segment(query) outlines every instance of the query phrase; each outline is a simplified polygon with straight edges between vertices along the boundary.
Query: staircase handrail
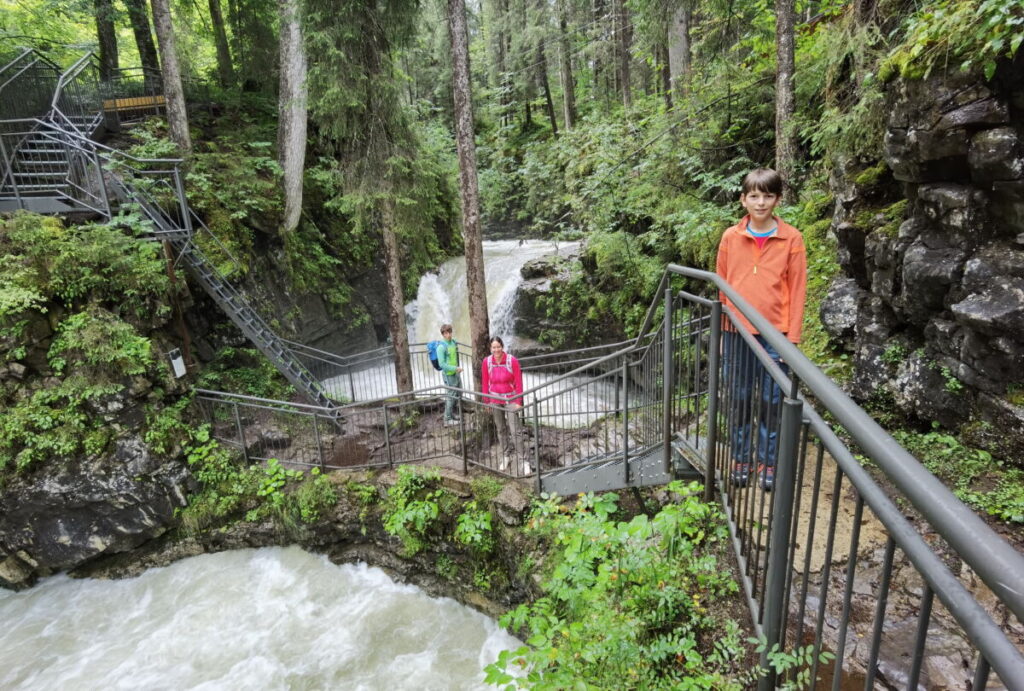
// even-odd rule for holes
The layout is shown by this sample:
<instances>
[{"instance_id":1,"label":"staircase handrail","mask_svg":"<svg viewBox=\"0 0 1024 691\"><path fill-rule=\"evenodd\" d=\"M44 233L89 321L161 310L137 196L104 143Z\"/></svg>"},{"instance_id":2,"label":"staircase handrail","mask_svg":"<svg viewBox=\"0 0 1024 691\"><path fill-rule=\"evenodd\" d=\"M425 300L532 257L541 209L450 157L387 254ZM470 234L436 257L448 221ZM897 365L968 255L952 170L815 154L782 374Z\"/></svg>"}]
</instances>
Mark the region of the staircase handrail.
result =
<instances>
[{"instance_id":1,"label":"staircase handrail","mask_svg":"<svg viewBox=\"0 0 1024 691\"><path fill-rule=\"evenodd\" d=\"M718 275L711 272L670 264L665 270L659 291L663 289L672 274L711 283L735 305L735 309L750 322L763 338L775 349L797 379L802 381L818 402L833 416L860 448L885 474L923 516L940 532L950 545L1022 622L1024 622L1024 557L996 535L989 527L829 378L730 285Z\"/></svg>"},{"instance_id":2,"label":"staircase handrail","mask_svg":"<svg viewBox=\"0 0 1024 691\"><path fill-rule=\"evenodd\" d=\"M0 67L0 78L2 78L5 72L13 67L20 61L32 53L35 57L34 62L41 62L51 67L59 74L61 68L54 62L46 56L34 48L24 48L22 52L2 67ZM17 74L8 78L2 83L0 83L0 94L6 86L19 75ZM32 63L23 68L19 73L30 67Z\"/></svg>"},{"instance_id":3,"label":"staircase handrail","mask_svg":"<svg viewBox=\"0 0 1024 691\"><path fill-rule=\"evenodd\" d=\"M171 164L178 167L184 160L180 158L139 158L118 149L112 148L83 135L75 129L68 131L49 120L38 118L17 118L6 122L16 122L33 123L43 128L49 128L57 131L62 134L76 139L83 149L94 149L104 151L109 155L127 159L140 164Z\"/></svg>"}]
</instances>

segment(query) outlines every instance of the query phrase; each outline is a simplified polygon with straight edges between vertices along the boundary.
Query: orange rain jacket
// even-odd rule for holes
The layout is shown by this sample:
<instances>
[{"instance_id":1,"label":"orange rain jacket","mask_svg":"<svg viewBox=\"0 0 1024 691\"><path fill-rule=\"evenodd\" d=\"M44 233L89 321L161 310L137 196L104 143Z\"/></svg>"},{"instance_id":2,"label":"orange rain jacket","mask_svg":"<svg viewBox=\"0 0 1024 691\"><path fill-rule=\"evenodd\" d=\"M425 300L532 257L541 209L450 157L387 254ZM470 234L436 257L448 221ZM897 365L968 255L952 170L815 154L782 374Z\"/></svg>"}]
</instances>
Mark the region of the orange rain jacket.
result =
<instances>
[{"instance_id":1,"label":"orange rain jacket","mask_svg":"<svg viewBox=\"0 0 1024 691\"><path fill-rule=\"evenodd\" d=\"M776 217L778 224L776 233L769 237L762 248L758 248L755 239L747 231L748 215L736 225L726 230L720 242L715 271L793 343L800 343L807 281L805 245L801 234L797 229ZM723 294L720 299L732 308L739 321L754 334L759 333Z\"/></svg>"}]
</instances>

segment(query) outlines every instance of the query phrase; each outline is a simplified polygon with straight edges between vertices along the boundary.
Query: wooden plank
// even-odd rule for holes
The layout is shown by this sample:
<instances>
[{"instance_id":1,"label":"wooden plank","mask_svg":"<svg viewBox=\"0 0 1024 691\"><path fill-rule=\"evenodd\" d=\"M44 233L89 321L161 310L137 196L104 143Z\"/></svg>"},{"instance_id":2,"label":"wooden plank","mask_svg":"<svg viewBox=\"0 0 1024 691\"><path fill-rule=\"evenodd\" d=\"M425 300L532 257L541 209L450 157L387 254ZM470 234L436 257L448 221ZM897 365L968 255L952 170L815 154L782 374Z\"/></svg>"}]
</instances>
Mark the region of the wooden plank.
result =
<instances>
[{"instance_id":1,"label":"wooden plank","mask_svg":"<svg viewBox=\"0 0 1024 691\"><path fill-rule=\"evenodd\" d=\"M165 97L161 94L156 95L120 98L112 99L107 99L103 101L103 109L106 111L119 111L135 110L149 108L160 107L165 105Z\"/></svg>"}]
</instances>

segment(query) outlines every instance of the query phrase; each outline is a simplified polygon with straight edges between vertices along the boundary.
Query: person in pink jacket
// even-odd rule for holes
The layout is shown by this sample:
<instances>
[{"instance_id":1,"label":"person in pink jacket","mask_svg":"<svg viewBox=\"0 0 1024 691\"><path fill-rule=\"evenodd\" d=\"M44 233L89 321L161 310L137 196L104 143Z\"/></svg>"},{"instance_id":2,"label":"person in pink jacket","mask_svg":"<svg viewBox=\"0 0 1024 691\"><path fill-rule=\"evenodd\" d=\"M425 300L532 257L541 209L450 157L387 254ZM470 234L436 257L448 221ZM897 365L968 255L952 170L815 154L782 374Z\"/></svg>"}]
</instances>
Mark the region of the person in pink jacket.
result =
<instances>
[{"instance_id":1,"label":"person in pink jacket","mask_svg":"<svg viewBox=\"0 0 1024 691\"><path fill-rule=\"evenodd\" d=\"M483 402L496 406L492 411L494 422L498 432L503 455L500 471L508 468L510 461L509 455L513 448L518 462L524 462L526 474L531 472L525 456L523 439L517 414L522 405L522 398L513 398L523 393L522 373L518 360L510 354L504 352L504 342L499 336L492 336L490 340L491 355L486 357L482 363L481 372L482 391L484 395Z\"/></svg>"}]
</instances>

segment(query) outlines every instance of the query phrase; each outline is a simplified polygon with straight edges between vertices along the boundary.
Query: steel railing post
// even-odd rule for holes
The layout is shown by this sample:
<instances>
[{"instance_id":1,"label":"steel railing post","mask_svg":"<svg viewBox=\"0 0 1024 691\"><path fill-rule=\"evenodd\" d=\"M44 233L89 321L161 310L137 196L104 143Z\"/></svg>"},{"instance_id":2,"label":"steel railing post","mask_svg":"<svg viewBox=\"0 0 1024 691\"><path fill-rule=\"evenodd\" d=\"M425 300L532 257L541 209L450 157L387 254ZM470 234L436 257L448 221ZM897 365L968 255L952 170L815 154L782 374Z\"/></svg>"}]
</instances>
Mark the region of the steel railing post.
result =
<instances>
[{"instance_id":1,"label":"steel railing post","mask_svg":"<svg viewBox=\"0 0 1024 691\"><path fill-rule=\"evenodd\" d=\"M464 414L464 410L461 393L457 399L460 435L461 453L463 464L463 474L468 475L468 455Z\"/></svg>"},{"instance_id":2,"label":"steel railing post","mask_svg":"<svg viewBox=\"0 0 1024 691\"><path fill-rule=\"evenodd\" d=\"M173 177L174 175L176 193L182 218L183 228L189 237L191 237L193 228L192 227L190 211L187 202L179 167L175 163Z\"/></svg>"},{"instance_id":3,"label":"steel railing post","mask_svg":"<svg viewBox=\"0 0 1024 691\"><path fill-rule=\"evenodd\" d=\"M765 672L758 685L758 691L770 691L775 688L775 673L768 663L768 655L776 645L781 647L783 640L782 624L786 609L786 581L790 569L788 540L792 519L799 440L801 436L802 414L802 400L792 397L788 397L783 400L779 438L779 449L774 472L769 552L766 579L763 628L766 640L765 648L761 655L760 663Z\"/></svg>"},{"instance_id":4,"label":"steel railing post","mask_svg":"<svg viewBox=\"0 0 1024 691\"><path fill-rule=\"evenodd\" d=\"M319 430L319 426L318 422L319 418L317 414L313 413L312 417L314 434L318 453L320 468L323 472L326 468L325 464L324 451Z\"/></svg>"},{"instance_id":5,"label":"steel railing post","mask_svg":"<svg viewBox=\"0 0 1024 691\"><path fill-rule=\"evenodd\" d=\"M671 404L674 385L672 364L673 360L672 334L673 330L673 298L671 288L666 288L665 293L663 339L663 374L662 419L663 469L666 474L671 473L672 448L671 444L672 424Z\"/></svg>"},{"instance_id":6,"label":"steel railing post","mask_svg":"<svg viewBox=\"0 0 1024 691\"><path fill-rule=\"evenodd\" d=\"M535 463L534 472L536 480L536 486L538 494L543 492L539 452L540 440L539 417L539 404L535 398L533 405L534 446L534 457Z\"/></svg>"},{"instance_id":7,"label":"steel railing post","mask_svg":"<svg viewBox=\"0 0 1024 691\"><path fill-rule=\"evenodd\" d=\"M717 458L718 432L718 415L719 403L721 336L722 302L714 301L711 306L711 315L708 356L708 402L706 410L707 422L707 452L705 474L704 500L709 503L712 499L715 479L715 466Z\"/></svg>"},{"instance_id":8,"label":"steel railing post","mask_svg":"<svg viewBox=\"0 0 1024 691\"><path fill-rule=\"evenodd\" d=\"M103 208L106 213L108 220L112 219L112 209L109 200L109 196L105 179L103 173L103 169L100 160L98 152L93 151L93 163L95 166L103 204Z\"/></svg>"},{"instance_id":9,"label":"steel railing post","mask_svg":"<svg viewBox=\"0 0 1024 691\"><path fill-rule=\"evenodd\" d=\"M629 475L629 411L628 388L628 362L626 358L622 358L621 373L623 384L623 413L622 417L623 425L623 478L624 486L628 486L630 478Z\"/></svg>"},{"instance_id":10,"label":"steel railing post","mask_svg":"<svg viewBox=\"0 0 1024 691\"><path fill-rule=\"evenodd\" d=\"M393 456L390 441L389 418L387 405L385 402L382 406L383 414L385 445L387 456L389 469L393 467Z\"/></svg>"},{"instance_id":11,"label":"steel railing post","mask_svg":"<svg viewBox=\"0 0 1024 691\"><path fill-rule=\"evenodd\" d=\"M240 444L245 460L248 464L249 460L248 450L240 415L237 403L232 403L235 422Z\"/></svg>"}]
</instances>

